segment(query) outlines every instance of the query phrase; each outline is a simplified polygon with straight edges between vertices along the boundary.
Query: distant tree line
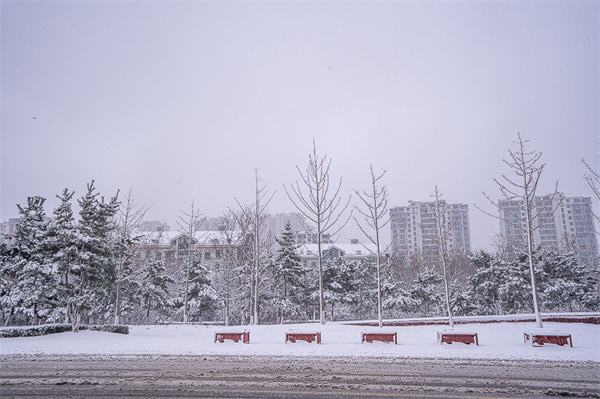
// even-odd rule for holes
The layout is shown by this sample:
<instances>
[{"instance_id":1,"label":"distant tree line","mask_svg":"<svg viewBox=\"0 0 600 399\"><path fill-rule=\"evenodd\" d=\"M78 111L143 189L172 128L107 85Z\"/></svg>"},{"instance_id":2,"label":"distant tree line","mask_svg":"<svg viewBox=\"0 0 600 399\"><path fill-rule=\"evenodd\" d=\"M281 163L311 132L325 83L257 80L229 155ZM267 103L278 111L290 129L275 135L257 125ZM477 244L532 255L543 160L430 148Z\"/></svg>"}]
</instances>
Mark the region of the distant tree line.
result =
<instances>
[{"instance_id":1,"label":"distant tree line","mask_svg":"<svg viewBox=\"0 0 600 399\"><path fill-rule=\"evenodd\" d=\"M240 233L241 241L232 243L231 262L223 262L220 270L215 270L195 251L179 268L167 268L165 261L139 256L140 238L134 230L123 231L123 213L128 208L119 202L117 195L107 200L100 196L92 182L78 202L80 210L76 221L72 209L73 193L66 190L59 196L60 204L53 212L53 221L46 217L43 197L29 197L26 204L18 206L20 219L8 244L2 244L0 258L0 308L3 325L26 325L68 321L77 329L80 323L98 324L118 322L130 324L182 322L187 291L188 322L211 322L229 324L249 324L254 301L258 301L257 323L277 323L318 320L320 304L318 269L303 265L289 224L278 238L273 251L265 251L259 258L259 285L253 282L255 267L253 235ZM379 301L385 318L440 316L447 315L444 276L436 261L429 262L418 256L408 259L381 257L379 268L375 255L359 263L342 257L332 258L324 256L323 277L324 319L329 320L377 320ZM490 253L482 251L474 255L453 256L446 265L451 309L454 315L485 315L527 313L533 312L527 254ZM573 252L562 253L537 247L534 253L540 303L542 311L596 311L600 305L597 270L581 266ZM242 213L237 217L243 223Z\"/></svg>"},{"instance_id":2,"label":"distant tree line","mask_svg":"<svg viewBox=\"0 0 600 399\"><path fill-rule=\"evenodd\" d=\"M343 216L350 202L340 197L341 180L330 185L330 159L318 155L315 144L305 172L298 168L300 180L285 189L288 197L301 214L316 227L317 252L315 265L302 263L290 224L278 238L265 234L267 207L271 198L255 170L255 203L248 205L238 203L239 209L229 209L225 219L231 223L221 232L226 243L220 264L209 263L195 248L195 235L203 219L193 202L189 212L182 212L180 227L184 246L181 261L173 265L158 257L140 256L142 238L136 230L145 214L145 207L135 207L130 193L120 202L118 194L108 200L98 194L92 180L83 196L78 199L79 217L75 218L72 207L74 193L66 189L58 196L60 203L50 220L44 212L45 198L29 197L26 204L18 206L20 219L8 241L0 245L0 313L4 326L69 321L77 332L80 324L124 323L131 324L185 322L211 322L228 324L247 324L337 320L378 320L381 327L383 318L447 316L452 327L454 315L495 315L533 312L541 328L540 311L579 311L598 310L600 306L598 268L580 266L575 252L535 246L532 237L541 224L533 206L544 165L538 163L542 153L525 150L526 141L519 134L516 151L509 151L510 157L506 163L516 175L496 182L504 196L521 199L524 205L515 216L515 227L522 230L524 242L506 249L502 244L495 253L457 254L448 243L453 222L446 218L445 204L436 186L430 217L434 222L423 232L433 244L431 253L404 258L389 253L380 240L381 229L389 222L387 190L380 182L386 171L378 174L371 169L371 189L356 192L363 208L355 207L362 220L355 219L367 239L376 249L371 257L359 262L340 257L334 258L324 247L323 237L335 235L353 215ZM598 199L599 175L588 166L590 173L586 178ZM548 198L549 204L558 191L558 185Z\"/></svg>"}]
</instances>

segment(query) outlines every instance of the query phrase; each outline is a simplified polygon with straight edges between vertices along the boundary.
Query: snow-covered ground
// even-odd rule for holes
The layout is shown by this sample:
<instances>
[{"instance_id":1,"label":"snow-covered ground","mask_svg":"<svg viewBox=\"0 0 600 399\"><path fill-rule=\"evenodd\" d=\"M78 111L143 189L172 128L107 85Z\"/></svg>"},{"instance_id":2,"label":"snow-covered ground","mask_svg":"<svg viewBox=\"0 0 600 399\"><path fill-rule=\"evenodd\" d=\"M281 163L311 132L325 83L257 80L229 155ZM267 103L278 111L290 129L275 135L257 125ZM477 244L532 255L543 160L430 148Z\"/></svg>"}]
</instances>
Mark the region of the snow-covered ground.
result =
<instances>
[{"instance_id":1,"label":"snow-covered ground","mask_svg":"<svg viewBox=\"0 0 600 399\"><path fill-rule=\"evenodd\" d=\"M456 343L440 345L437 341L437 332L447 327L430 325L399 327L385 327L386 331L392 330L398 332L398 345L377 342L361 344L361 332L365 330L376 331L376 327L366 327L329 323L325 325L315 324L277 325L230 327L187 325L151 326L131 326L129 335L89 331L82 331L76 335L70 332L37 337L11 338L0 339L0 355L64 354L123 355L213 355L256 356L323 356L330 357L353 356L430 358L489 359L508 359L587 361L600 362L600 326L580 323L544 323L544 328L568 333L572 335L574 347L561 347L549 344L543 347L533 347L523 342L523 332L534 328L536 324L528 322L501 323L472 324L456 327L466 331L478 333L479 346ZM299 342L285 344L284 333L290 329L322 332L322 344ZM213 343L215 332L243 330L250 330L250 345L229 341Z\"/></svg>"}]
</instances>

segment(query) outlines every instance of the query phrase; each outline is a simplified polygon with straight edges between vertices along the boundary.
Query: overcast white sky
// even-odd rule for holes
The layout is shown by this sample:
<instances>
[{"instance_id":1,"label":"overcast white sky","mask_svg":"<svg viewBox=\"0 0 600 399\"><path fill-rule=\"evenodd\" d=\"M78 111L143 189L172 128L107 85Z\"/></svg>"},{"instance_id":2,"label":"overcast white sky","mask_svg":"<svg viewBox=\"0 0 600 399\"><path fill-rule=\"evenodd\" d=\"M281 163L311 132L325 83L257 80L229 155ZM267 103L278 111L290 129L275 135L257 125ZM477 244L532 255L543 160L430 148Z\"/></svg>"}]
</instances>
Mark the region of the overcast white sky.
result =
<instances>
[{"instance_id":1,"label":"overcast white sky","mask_svg":"<svg viewBox=\"0 0 600 399\"><path fill-rule=\"evenodd\" d=\"M480 191L499 197L492 179L508 171L502 161L520 131L533 148L541 151L547 167L541 189L549 191L556 180L567 195L592 196L583 179L582 157L597 165L599 137L599 2L475 2L193 2L2 2L1 129L2 164L0 220L18 216L16 204L25 202L27 196L46 196L48 215L57 204L55 196L67 187L81 196L91 178L105 197L132 188L137 203L153 204L147 219L168 221L173 228L180 212L194 200L206 216L220 216L235 200L252 203L255 167L271 192L277 191L269 209L273 213L295 211L282 187L298 178L295 166L305 167L315 137L319 153L332 157L332 177L342 177L345 194L369 185L368 167L385 168L391 206L405 205L409 200L428 201L436 184L449 202L469 203L473 248L485 248L499 230L497 221L475 209L474 204L490 208ZM343 234L348 238L360 235L353 225Z\"/></svg>"}]
</instances>

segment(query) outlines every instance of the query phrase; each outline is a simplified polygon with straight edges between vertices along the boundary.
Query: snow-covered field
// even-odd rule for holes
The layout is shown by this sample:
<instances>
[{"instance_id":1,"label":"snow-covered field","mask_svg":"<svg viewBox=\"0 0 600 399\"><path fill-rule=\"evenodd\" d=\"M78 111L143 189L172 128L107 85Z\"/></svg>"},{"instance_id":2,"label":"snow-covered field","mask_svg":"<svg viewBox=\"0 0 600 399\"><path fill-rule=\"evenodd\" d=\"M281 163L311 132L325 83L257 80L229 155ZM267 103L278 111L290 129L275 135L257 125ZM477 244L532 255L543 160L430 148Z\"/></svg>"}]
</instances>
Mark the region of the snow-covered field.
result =
<instances>
[{"instance_id":1,"label":"snow-covered field","mask_svg":"<svg viewBox=\"0 0 600 399\"><path fill-rule=\"evenodd\" d=\"M0 339L0 355L65 354L115 355L222 355L245 356L323 356L329 357L352 356L426 358L559 360L570 361L587 361L600 362L600 325L544 322L545 329L566 332L572 335L574 347L564 347L548 344L544 347L533 347L523 342L523 332L535 327L534 323L505 323L470 324L456 328L478 333L479 346L456 343L440 345L437 341L437 332L446 328L441 326L385 327L386 331L392 330L398 332L398 345L377 342L360 344L361 331L378 329L374 327L364 327L330 323L325 325L310 324L225 327L190 325L149 326L131 326L129 335L89 331L82 331L76 335L70 332L37 337L11 338ZM299 342L285 344L284 333L290 329L322 332L322 344ZM214 343L214 332L231 331L243 331L250 330L250 345L229 341Z\"/></svg>"}]
</instances>

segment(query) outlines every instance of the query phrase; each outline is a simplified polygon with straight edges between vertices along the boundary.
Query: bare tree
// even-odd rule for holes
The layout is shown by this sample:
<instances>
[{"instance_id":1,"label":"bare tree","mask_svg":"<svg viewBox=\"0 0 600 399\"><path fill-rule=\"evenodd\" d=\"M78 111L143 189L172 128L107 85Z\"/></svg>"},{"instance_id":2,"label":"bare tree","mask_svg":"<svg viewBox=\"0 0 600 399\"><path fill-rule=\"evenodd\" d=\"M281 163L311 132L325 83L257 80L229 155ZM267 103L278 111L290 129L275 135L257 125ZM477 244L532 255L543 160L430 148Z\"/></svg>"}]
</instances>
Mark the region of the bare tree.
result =
<instances>
[{"instance_id":1,"label":"bare tree","mask_svg":"<svg viewBox=\"0 0 600 399\"><path fill-rule=\"evenodd\" d=\"M317 254L319 280L320 322L325 325L323 270L323 257L322 248L324 235L334 228L339 221L350 202L350 195L344 204L340 194L342 182L341 177L337 186L332 187L330 183L330 172L331 160L326 157L318 157L315 140L313 138L313 153L309 155L309 162L305 173L297 166L303 185L297 181L291 185L292 196L285 185L284 188L289 199L303 216L316 225ZM345 222L330 235L335 235L345 226L352 214L351 212Z\"/></svg>"},{"instance_id":2,"label":"bare tree","mask_svg":"<svg viewBox=\"0 0 600 399\"><path fill-rule=\"evenodd\" d=\"M253 206L242 205L236 198L236 201L241 211L241 216L248 222L252 232L253 240L253 258L251 274L251 305L250 324L259 324L259 295L264 269L264 259L269 257L270 244L265 241L268 240L266 229L266 221L269 216L268 211L268 206L273 197L275 192L269 196L268 190L262 183L263 179L258 177L258 169L255 169L255 200ZM243 225L245 223L240 218L238 222Z\"/></svg>"},{"instance_id":3,"label":"bare tree","mask_svg":"<svg viewBox=\"0 0 600 399\"><path fill-rule=\"evenodd\" d=\"M240 274L245 258L243 241L247 230L245 226L241 225L237 222L243 219L239 213L229 210L223 218L225 222L220 231L223 237L224 250L218 270L220 283L220 290L223 294L225 303L224 316L224 323L227 327L230 323L232 308L236 302L242 295L239 291L240 284Z\"/></svg>"},{"instance_id":4,"label":"bare tree","mask_svg":"<svg viewBox=\"0 0 600 399\"><path fill-rule=\"evenodd\" d=\"M181 215L178 222L177 222L181 232L187 233L188 245L188 253L186 261L184 301L184 315L183 322L186 323L189 321L189 310L188 301L190 277L190 270L193 262L195 238L195 234L205 220L205 218L195 206L194 201L192 201L189 214L181 209L182 217Z\"/></svg>"},{"instance_id":5,"label":"bare tree","mask_svg":"<svg viewBox=\"0 0 600 399\"><path fill-rule=\"evenodd\" d=\"M600 200L600 174L592 168L590 164L583 160L582 161L588 170L589 174L583 176L597 199ZM590 204L590 211L595 219L600 223L600 215L594 212ZM600 234L600 233L600 232L596 232Z\"/></svg>"},{"instance_id":6,"label":"bare tree","mask_svg":"<svg viewBox=\"0 0 600 399\"><path fill-rule=\"evenodd\" d=\"M134 257L134 246L140 242L134 235L142 222L149 208L144 205L139 207L136 206L132 196L132 189L124 196L126 202L121 202L118 219L116 223L117 245L119 249L117 257L117 271L116 294L114 324L116 325L120 324L121 318L121 286L124 281L132 277L133 272L127 267L132 261Z\"/></svg>"},{"instance_id":7,"label":"bare tree","mask_svg":"<svg viewBox=\"0 0 600 399\"><path fill-rule=\"evenodd\" d=\"M421 226L423 233L434 243L431 254L437 265L441 270L444 282L445 295L450 328L454 328L454 324L450 296L449 268L454 257L453 250L449 242L455 222L455 221L448 217L446 200L442 200L442 195L439 191L437 185L433 194L434 201L428 212L431 226Z\"/></svg>"},{"instance_id":8,"label":"bare tree","mask_svg":"<svg viewBox=\"0 0 600 399\"><path fill-rule=\"evenodd\" d=\"M502 174L502 180L494 179L504 197L518 205L518 210L503 209L500 204L492 200L487 194L483 193L490 203L500 211L500 216L496 216L484 211L483 212L506 223L521 232L522 239L520 243L508 242L513 246L518 245L528 257L532 292L534 313L536 318L536 324L538 328L543 328L540 311L535 274L534 246L533 237L534 232L542 226L560 205L561 201L557 202L556 206L552 207L553 202L558 193L558 182L556 182L553 193L542 197L536 197L538 186L545 164L539 164L542 152L526 150L525 145L529 141L522 139L518 132L517 151L509 151L510 159L502 161L517 175L516 179L510 178L506 175Z\"/></svg>"},{"instance_id":9,"label":"bare tree","mask_svg":"<svg viewBox=\"0 0 600 399\"><path fill-rule=\"evenodd\" d=\"M369 191L363 190L355 190L355 192L364 205L366 210L362 210L358 207L354 207L364 219L363 225L356 217L354 219L362 232L365 236L375 247L375 251L377 274L378 316L379 327L383 326L382 316L383 312L382 299L382 273L381 269L382 255L390 246L383 250L381 240L381 231L390 221L390 216L388 210L388 195L386 185L380 186L379 182L385 174L387 170L383 170L381 174L376 175L371 164L370 168L371 182L371 187Z\"/></svg>"}]
</instances>

